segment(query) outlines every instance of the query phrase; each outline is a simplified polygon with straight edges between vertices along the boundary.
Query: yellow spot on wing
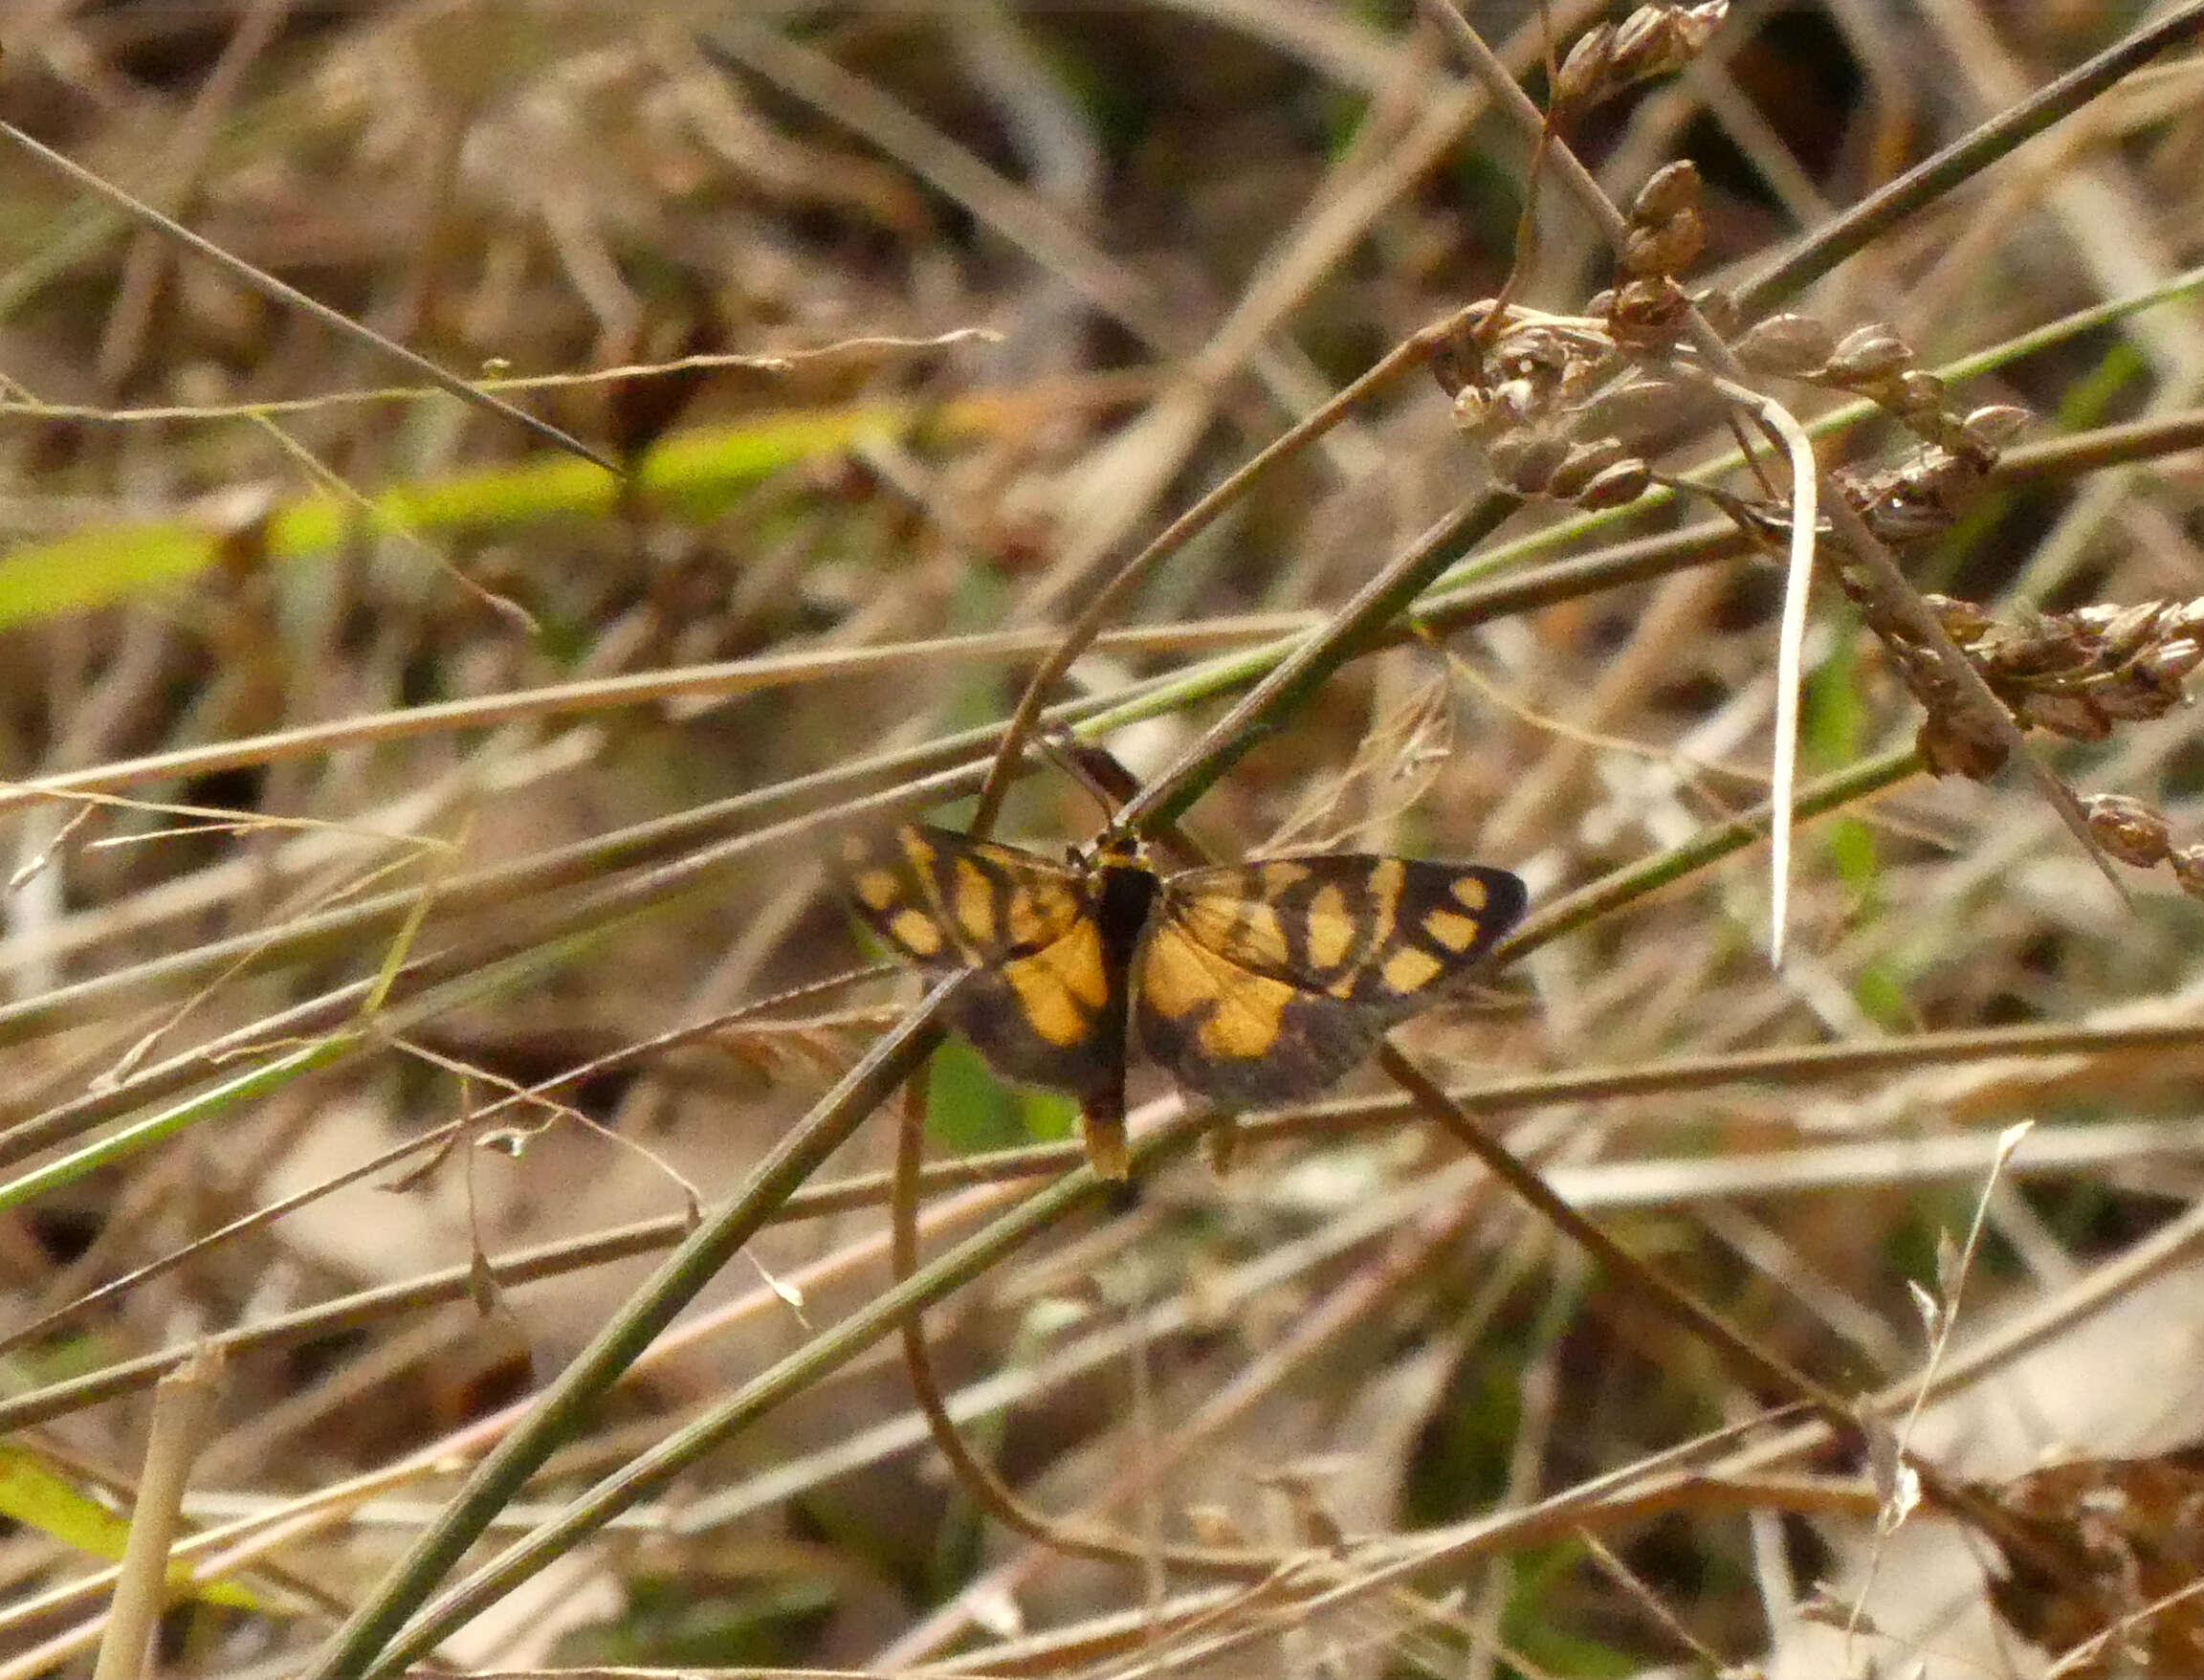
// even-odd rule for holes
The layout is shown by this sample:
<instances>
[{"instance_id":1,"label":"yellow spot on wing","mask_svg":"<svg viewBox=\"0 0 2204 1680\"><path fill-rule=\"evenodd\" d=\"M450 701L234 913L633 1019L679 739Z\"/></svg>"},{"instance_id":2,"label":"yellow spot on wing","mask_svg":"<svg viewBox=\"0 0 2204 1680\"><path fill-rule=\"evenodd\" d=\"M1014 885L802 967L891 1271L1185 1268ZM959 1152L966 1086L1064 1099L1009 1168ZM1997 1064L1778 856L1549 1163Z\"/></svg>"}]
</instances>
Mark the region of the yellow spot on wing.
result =
<instances>
[{"instance_id":1,"label":"yellow spot on wing","mask_svg":"<svg viewBox=\"0 0 2204 1680\"><path fill-rule=\"evenodd\" d=\"M1242 972L1232 975L1218 994L1217 1008L1201 1023L1197 1039L1207 1054L1222 1059L1254 1059L1267 1054L1277 1042L1285 1009L1294 995L1292 988L1284 983Z\"/></svg>"},{"instance_id":2,"label":"yellow spot on wing","mask_svg":"<svg viewBox=\"0 0 2204 1680\"><path fill-rule=\"evenodd\" d=\"M917 957L929 958L938 953L944 944L941 932L933 919L921 912L914 909L905 909L890 919L887 930L893 939Z\"/></svg>"},{"instance_id":3,"label":"yellow spot on wing","mask_svg":"<svg viewBox=\"0 0 2204 1680\"><path fill-rule=\"evenodd\" d=\"M1319 968L1334 968L1344 960L1354 945L1355 931L1343 895L1335 884L1326 884L1312 896L1307 909L1305 935L1310 961Z\"/></svg>"},{"instance_id":4,"label":"yellow spot on wing","mask_svg":"<svg viewBox=\"0 0 2204 1680\"><path fill-rule=\"evenodd\" d=\"M1174 1021L1201 1015L1195 1041L1203 1054L1219 1060L1251 1060L1267 1054L1278 1041L1285 1009L1295 996L1292 986L1242 969L1188 934L1175 919L1156 926L1143 950L1139 979L1142 1005Z\"/></svg>"},{"instance_id":5,"label":"yellow spot on wing","mask_svg":"<svg viewBox=\"0 0 2204 1680\"><path fill-rule=\"evenodd\" d=\"M1399 906L1407 872L1399 858L1381 858L1373 865L1365 880L1366 902L1363 918L1356 931L1362 955L1354 966L1325 988L1330 996L1344 1000L1355 998L1362 973L1394 945Z\"/></svg>"},{"instance_id":6,"label":"yellow spot on wing","mask_svg":"<svg viewBox=\"0 0 2204 1680\"><path fill-rule=\"evenodd\" d=\"M1278 859L1262 865L1260 871L1260 886L1265 896L1274 899L1296 884L1307 878L1311 872L1305 865Z\"/></svg>"},{"instance_id":7,"label":"yellow spot on wing","mask_svg":"<svg viewBox=\"0 0 2204 1680\"><path fill-rule=\"evenodd\" d=\"M1453 896L1466 907L1473 911L1482 910L1488 905L1488 884L1480 877L1473 875L1464 875L1454 881L1451 889Z\"/></svg>"},{"instance_id":8,"label":"yellow spot on wing","mask_svg":"<svg viewBox=\"0 0 2204 1680\"><path fill-rule=\"evenodd\" d=\"M954 906L957 924L969 941L978 946L991 946L995 940L995 894L989 878L968 858L959 858L955 865L956 890Z\"/></svg>"},{"instance_id":9,"label":"yellow spot on wing","mask_svg":"<svg viewBox=\"0 0 2204 1680\"><path fill-rule=\"evenodd\" d=\"M1093 1009L1100 1007L1109 998L1109 976L1104 961L1098 926L1091 917L1077 922L1063 938L1047 947L1040 955L1071 995Z\"/></svg>"},{"instance_id":10,"label":"yellow spot on wing","mask_svg":"<svg viewBox=\"0 0 2204 1680\"><path fill-rule=\"evenodd\" d=\"M1475 917L1444 910L1434 910L1426 915L1423 920L1423 931L1436 942L1456 953L1466 952L1477 938L1480 925Z\"/></svg>"},{"instance_id":11,"label":"yellow spot on wing","mask_svg":"<svg viewBox=\"0 0 2204 1680\"><path fill-rule=\"evenodd\" d=\"M1003 964L1001 972L1016 992L1025 1025L1042 1039L1061 1047L1074 1046L1087 1037L1092 1013L1108 1003L1110 991L1098 931L1093 921L1082 919L1063 937L1033 955Z\"/></svg>"},{"instance_id":12,"label":"yellow spot on wing","mask_svg":"<svg viewBox=\"0 0 2204 1680\"><path fill-rule=\"evenodd\" d=\"M882 869L868 869L858 875L854 882L854 890L862 902L876 912L884 912L901 896L900 885L892 872Z\"/></svg>"},{"instance_id":13,"label":"yellow spot on wing","mask_svg":"<svg viewBox=\"0 0 2204 1680\"><path fill-rule=\"evenodd\" d=\"M1416 947L1406 946L1396 951L1384 962L1380 972L1384 982L1396 993L1404 995L1420 989L1443 970L1444 965L1438 959Z\"/></svg>"},{"instance_id":14,"label":"yellow spot on wing","mask_svg":"<svg viewBox=\"0 0 2204 1680\"><path fill-rule=\"evenodd\" d=\"M1041 957L1017 960L1003 965L1001 971L1017 994L1024 1022L1035 1034L1052 1045L1068 1048L1086 1037L1089 1016L1066 989L1061 980Z\"/></svg>"},{"instance_id":15,"label":"yellow spot on wing","mask_svg":"<svg viewBox=\"0 0 2204 1680\"><path fill-rule=\"evenodd\" d=\"M1384 857L1374 865L1368 876L1368 890L1377 929L1373 946L1380 946L1391 939L1406 873L1404 863L1400 858Z\"/></svg>"},{"instance_id":16,"label":"yellow spot on wing","mask_svg":"<svg viewBox=\"0 0 2204 1680\"><path fill-rule=\"evenodd\" d=\"M1182 1019L1217 1000L1219 986L1199 945L1170 920L1156 925L1142 953L1139 983L1142 1001L1157 1012L1171 1019Z\"/></svg>"}]
</instances>

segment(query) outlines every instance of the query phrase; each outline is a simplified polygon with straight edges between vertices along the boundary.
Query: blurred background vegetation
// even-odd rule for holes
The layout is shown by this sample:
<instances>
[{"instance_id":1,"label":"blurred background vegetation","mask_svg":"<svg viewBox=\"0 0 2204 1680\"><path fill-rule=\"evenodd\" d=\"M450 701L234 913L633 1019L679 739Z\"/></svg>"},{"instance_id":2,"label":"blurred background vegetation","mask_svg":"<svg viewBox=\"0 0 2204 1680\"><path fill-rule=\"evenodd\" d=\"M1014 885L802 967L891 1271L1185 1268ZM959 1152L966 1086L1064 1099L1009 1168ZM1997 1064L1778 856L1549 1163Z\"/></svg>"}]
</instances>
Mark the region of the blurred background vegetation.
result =
<instances>
[{"instance_id":1,"label":"blurred background vegetation","mask_svg":"<svg viewBox=\"0 0 2204 1680\"><path fill-rule=\"evenodd\" d=\"M205 1337L229 1348L183 1520L234 1547L222 1588L178 1589L156 1649L171 1673L298 1673L525 1404L915 995L894 976L748 1007L871 962L833 892L840 833L895 809L952 824L1034 663L1113 570L1174 517L1420 328L1488 295L1576 316L1611 276L1603 239L1469 77L1426 9L1377 0L590 6L533 0L16 0L0 14L0 118L252 265L632 468L625 481L244 283L0 135L0 1678L88 1671L160 1375ZM1251 1127L1230 1162L1162 1165L1124 1208L1090 1202L927 1319L970 1447L1035 1504L1125 1532L1328 1558L1269 1595L1180 1570L1069 1559L987 1519L933 1447L885 1343L816 1380L443 1643L446 1669L629 1665L1477 1675L2040 1670L1984 1603L1982 1553L1933 1511L1877 1542L1875 1468L1823 1443L1701 1448L1692 1483L1636 1500L1658 1456L1777 1403L1528 1212L1365 1071L1335 1104ZM2055 1453L2162 1454L2204 1431L2195 1241L2199 918L2181 851L2204 837L2204 760L2186 712L2036 739L2079 795L2116 796L2124 903L2017 766L1991 783L1907 773L1920 707L1851 600L1824 587L1806 644L1804 778L1895 765L1799 833L1784 969L1771 971L1767 849L1734 844L1629 888L1399 1041L1635 1254L1837 1394L1866 1397L1935 1361L1951 1381L1909 1427L1923 1456L1995 1488ZM1351 662L1198 805L1187 826L1221 856L1340 846L1505 864L1548 906L1714 833L1767 793L1782 571L1698 500L1660 497L1595 520L1534 502L1441 585L1424 630ZM2035 453L1903 554L1910 578L2034 636L2042 613L2197 598L2203 320L2185 286L2204 234L2197 61L2172 53L1909 213L1795 303L1839 335L1887 322L1925 369L1978 355L1961 403L2028 407ZM2142 5L1741 0L1686 66L1600 102L1567 136L1619 203L1675 159L1697 166L1707 248L1685 283L1725 287L2138 26ZM1419 370L1245 486L1138 590L1049 697L1117 719L1106 742L1137 776L1169 764L1251 677L1492 476ZM499 1521L499 1543L877 1296L888 1283L885 1113L724 1272ZM924 1202L929 1254L1072 1163L1067 1102L1003 1087L958 1044L935 1057L928 1153L980 1163ZM1509 0L1465 11L1532 93L1603 7ZM1100 826L1095 800L1037 754L1003 831L1051 852ZM1887 423L1826 446L1864 471L1907 444ZM1676 472L1730 447L1714 420L1663 453ZM1509 1515L1606 1475L1567 1520ZM534 1099L498 1100L594 1059L606 1065ZM1851 1634L1804 1613L1824 1581ZM1767 382L1808 419L1830 395Z\"/></svg>"}]
</instances>

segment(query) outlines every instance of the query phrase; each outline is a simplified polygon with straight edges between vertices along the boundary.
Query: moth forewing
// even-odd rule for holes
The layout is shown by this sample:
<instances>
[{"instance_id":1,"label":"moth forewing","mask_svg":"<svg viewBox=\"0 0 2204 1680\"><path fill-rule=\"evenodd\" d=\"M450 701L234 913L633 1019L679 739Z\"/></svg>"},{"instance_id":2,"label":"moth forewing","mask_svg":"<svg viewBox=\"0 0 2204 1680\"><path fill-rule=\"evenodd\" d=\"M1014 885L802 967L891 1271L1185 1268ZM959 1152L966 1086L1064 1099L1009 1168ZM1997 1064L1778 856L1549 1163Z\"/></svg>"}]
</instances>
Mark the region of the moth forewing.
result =
<instances>
[{"instance_id":1,"label":"moth forewing","mask_svg":"<svg viewBox=\"0 0 2204 1680\"><path fill-rule=\"evenodd\" d=\"M929 826L906 825L882 837L852 837L843 848L854 907L871 927L900 953L924 968L987 967L1035 953L1067 937L1089 914L1086 885L1079 874L1034 853Z\"/></svg>"},{"instance_id":2,"label":"moth forewing","mask_svg":"<svg viewBox=\"0 0 2204 1680\"><path fill-rule=\"evenodd\" d=\"M1269 1104L1319 1093L1368 1055L1388 1027L1439 1001L1446 983L1472 967L1521 915L1527 898L1521 880L1505 871L1363 854L1324 853L1170 876L1135 974L1135 1019L1138 1042L1189 1090L1225 1104Z\"/></svg>"}]
</instances>

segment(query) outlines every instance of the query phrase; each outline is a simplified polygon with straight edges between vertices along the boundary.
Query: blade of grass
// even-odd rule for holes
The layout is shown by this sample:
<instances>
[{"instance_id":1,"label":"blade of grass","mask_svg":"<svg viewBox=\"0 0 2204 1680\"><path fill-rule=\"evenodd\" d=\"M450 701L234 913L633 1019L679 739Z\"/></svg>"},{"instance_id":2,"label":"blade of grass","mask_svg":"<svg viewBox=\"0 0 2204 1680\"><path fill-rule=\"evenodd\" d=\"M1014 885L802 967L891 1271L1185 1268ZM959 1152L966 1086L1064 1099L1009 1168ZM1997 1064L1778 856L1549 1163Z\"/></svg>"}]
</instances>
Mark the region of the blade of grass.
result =
<instances>
[{"instance_id":1,"label":"blade of grass","mask_svg":"<svg viewBox=\"0 0 2204 1680\"><path fill-rule=\"evenodd\" d=\"M218 1351L205 1348L159 1382L139 1491L106 1630L94 1669L94 1680L132 1680L144 1671L153 1629L170 1591L169 1550L177 1529L190 1469L204 1441L219 1398L224 1360Z\"/></svg>"},{"instance_id":2,"label":"blade of grass","mask_svg":"<svg viewBox=\"0 0 2204 1680\"><path fill-rule=\"evenodd\" d=\"M341 335L363 343L463 402L520 427L562 451L590 463L617 478L621 475L619 467L561 429L477 387L429 360L239 258L9 123L0 121L0 133L37 160L152 231L221 268L234 280L276 303L299 310Z\"/></svg>"},{"instance_id":3,"label":"blade of grass","mask_svg":"<svg viewBox=\"0 0 2204 1680\"><path fill-rule=\"evenodd\" d=\"M2147 24L1881 188L1807 235L1794 249L1734 292L1742 319L1750 322L1768 313L1938 198L1969 181L2028 139L2086 106L2105 91L2162 53L2204 30L2204 0L2192 1Z\"/></svg>"},{"instance_id":4,"label":"blade of grass","mask_svg":"<svg viewBox=\"0 0 2204 1680\"><path fill-rule=\"evenodd\" d=\"M1487 495L1438 522L1358 589L1319 631L1298 642L1250 691L1178 760L1136 793L1118 815L1127 826L1169 824L1179 819L1199 797L1261 740L1310 699L1337 668L1366 649L1454 560L1490 535L1523 505L1518 497L1498 493Z\"/></svg>"},{"instance_id":5,"label":"blade of grass","mask_svg":"<svg viewBox=\"0 0 2204 1680\"><path fill-rule=\"evenodd\" d=\"M883 433L897 434L922 422L937 435L964 436L1004 425L1038 403L1023 395L985 394L944 404L885 403L846 409L770 413L739 425L688 432L662 442L647 456L633 484L634 495L708 512L770 473ZM193 575L217 564L224 539L211 523L179 519L123 525L97 525L53 541L25 545L0 559L0 627L104 605ZM365 498L369 515L417 534L509 529L562 517L609 519L621 505L619 485L584 461L539 459L440 480L392 486ZM316 493L279 501L268 515L266 543L271 559L288 562L326 552L341 542L356 512L345 497Z\"/></svg>"},{"instance_id":6,"label":"blade of grass","mask_svg":"<svg viewBox=\"0 0 2204 1680\"><path fill-rule=\"evenodd\" d=\"M1782 406L1747 387L1717 380L1723 394L1757 413L1765 426L1781 440L1789 457L1792 500L1784 596L1777 639L1776 706L1774 763L1770 797L1774 819L1771 834L1771 968L1781 969L1787 927L1792 836L1791 805L1796 772L1799 718L1804 681L1803 648L1810 599L1818 502L1818 470L1810 441L1802 427Z\"/></svg>"}]
</instances>

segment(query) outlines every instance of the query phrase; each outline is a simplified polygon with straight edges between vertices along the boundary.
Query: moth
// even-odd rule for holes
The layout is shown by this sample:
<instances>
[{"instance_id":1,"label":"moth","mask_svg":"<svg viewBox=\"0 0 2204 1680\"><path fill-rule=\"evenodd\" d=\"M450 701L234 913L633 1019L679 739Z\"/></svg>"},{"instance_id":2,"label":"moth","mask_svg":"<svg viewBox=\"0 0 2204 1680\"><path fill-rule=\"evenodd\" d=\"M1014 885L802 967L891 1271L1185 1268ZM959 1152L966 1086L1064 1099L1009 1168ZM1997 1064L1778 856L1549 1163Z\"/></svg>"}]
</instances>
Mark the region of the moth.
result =
<instances>
[{"instance_id":1,"label":"moth","mask_svg":"<svg viewBox=\"0 0 2204 1680\"><path fill-rule=\"evenodd\" d=\"M1365 1058L1389 1028L1439 1001L1448 981L1473 966L1525 913L1527 890L1506 870L1365 854L1322 852L1160 874L1136 838L1113 834L1068 862L932 826L913 825L845 847L854 905L863 921L907 962L933 975L968 970L972 978L950 1004L950 1022L1003 1078L1076 1096L1087 1148L1098 1174L1122 1180L1129 1172L1124 1122L1126 1064L1135 1045L1193 1096L1231 1109L1271 1105L1318 1094Z\"/></svg>"}]
</instances>

